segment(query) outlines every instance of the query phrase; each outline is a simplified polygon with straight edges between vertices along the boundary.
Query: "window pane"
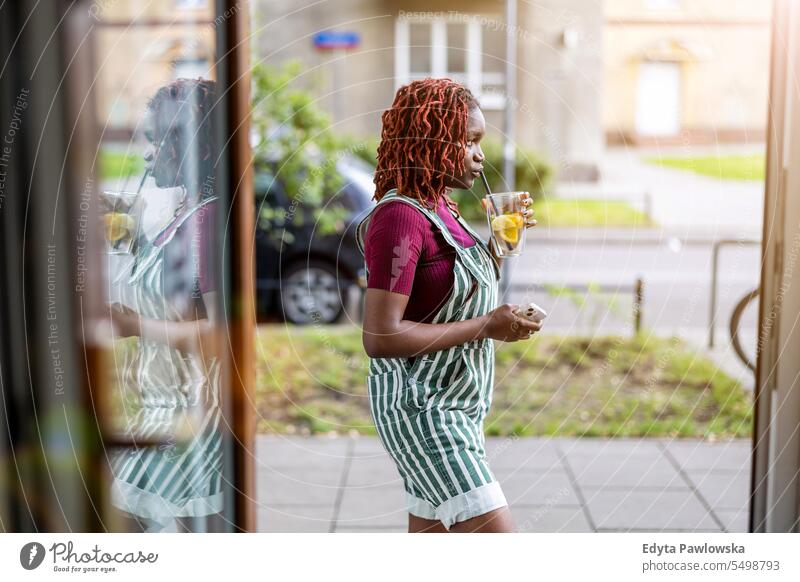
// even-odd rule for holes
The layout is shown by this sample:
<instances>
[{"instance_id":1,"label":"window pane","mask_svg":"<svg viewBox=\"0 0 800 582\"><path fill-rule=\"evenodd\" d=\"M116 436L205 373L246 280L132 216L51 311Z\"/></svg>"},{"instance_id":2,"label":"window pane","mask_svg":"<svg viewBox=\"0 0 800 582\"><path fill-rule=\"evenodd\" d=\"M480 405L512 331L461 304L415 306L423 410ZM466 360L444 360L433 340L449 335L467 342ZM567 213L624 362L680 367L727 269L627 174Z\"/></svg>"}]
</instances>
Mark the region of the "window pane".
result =
<instances>
[{"instance_id":1,"label":"window pane","mask_svg":"<svg viewBox=\"0 0 800 582\"><path fill-rule=\"evenodd\" d=\"M483 26L482 31L483 50L482 61L483 68L481 78L481 102L485 109L495 109L503 107L505 90L505 46L506 38L504 32L493 27Z\"/></svg>"},{"instance_id":2,"label":"window pane","mask_svg":"<svg viewBox=\"0 0 800 582\"><path fill-rule=\"evenodd\" d=\"M230 493L223 485L223 456L228 454L230 439L224 436L222 363L221 341L225 324L221 307L222 281L218 220L225 217L225 193L218 182L221 155L218 131L223 114L214 66L216 52L213 5L209 0L151 4L145 18L135 18L138 1L118 0L98 10L92 37L97 70L96 117L104 139L96 161L99 222L104 235L102 253L104 270L100 277L113 327L111 348L108 353L109 397L107 413L114 447L108 450L112 528L127 531L215 531L226 528L223 503ZM184 9L176 22L174 8Z\"/></svg>"},{"instance_id":3,"label":"window pane","mask_svg":"<svg viewBox=\"0 0 800 582\"><path fill-rule=\"evenodd\" d=\"M482 29L483 72L491 72L504 73L505 69L505 65L504 61L505 55L505 46L506 38L504 32L494 27L483 26Z\"/></svg>"},{"instance_id":4,"label":"window pane","mask_svg":"<svg viewBox=\"0 0 800 582\"><path fill-rule=\"evenodd\" d=\"M466 25L460 22L447 24L447 69L448 73L465 73L467 56L466 49Z\"/></svg>"},{"instance_id":5,"label":"window pane","mask_svg":"<svg viewBox=\"0 0 800 582\"><path fill-rule=\"evenodd\" d=\"M413 73L420 73L424 75L430 74L432 65L431 60L431 27L430 23L411 23L409 28L410 60L410 71Z\"/></svg>"}]
</instances>

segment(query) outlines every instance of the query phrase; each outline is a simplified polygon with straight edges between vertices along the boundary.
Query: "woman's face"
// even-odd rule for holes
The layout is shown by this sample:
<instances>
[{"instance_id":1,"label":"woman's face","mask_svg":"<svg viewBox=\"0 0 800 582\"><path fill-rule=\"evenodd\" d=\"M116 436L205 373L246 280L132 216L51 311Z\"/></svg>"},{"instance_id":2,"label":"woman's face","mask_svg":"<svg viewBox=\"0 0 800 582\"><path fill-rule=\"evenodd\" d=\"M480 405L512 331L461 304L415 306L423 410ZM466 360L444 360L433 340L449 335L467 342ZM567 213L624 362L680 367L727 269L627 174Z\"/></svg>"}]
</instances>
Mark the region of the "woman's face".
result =
<instances>
[{"instance_id":1,"label":"woman's face","mask_svg":"<svg viewBox=\"0 0 800 582\"><path fill-rule=\"evenodd\" d=\"M157 116L153 110L148 109L142 123L144 134L150 144L145 152L144 159L146 163L146 168L154 178L157 186L161 188L175 187L180 184L177 165L171 158L165 147L160 147L160 141L163 137L157 126Z\"/></svg>"},{"instance_id":2,"label":"woman's face","mask_svg":"<svg viewBox=\"0 0 800 582\"><path fill-rule=\"evenodd\" d=\"M473 107L470 111L468 121L466 143L464 150L464 171L462 175L458 176L447 176L445 182L446 187L456 188L471 189L475 179L479 177L482 170L485 157L480 146L480 142L485 133L485 120L481 110L477 107Z\"/></svg>"}]
</instances>

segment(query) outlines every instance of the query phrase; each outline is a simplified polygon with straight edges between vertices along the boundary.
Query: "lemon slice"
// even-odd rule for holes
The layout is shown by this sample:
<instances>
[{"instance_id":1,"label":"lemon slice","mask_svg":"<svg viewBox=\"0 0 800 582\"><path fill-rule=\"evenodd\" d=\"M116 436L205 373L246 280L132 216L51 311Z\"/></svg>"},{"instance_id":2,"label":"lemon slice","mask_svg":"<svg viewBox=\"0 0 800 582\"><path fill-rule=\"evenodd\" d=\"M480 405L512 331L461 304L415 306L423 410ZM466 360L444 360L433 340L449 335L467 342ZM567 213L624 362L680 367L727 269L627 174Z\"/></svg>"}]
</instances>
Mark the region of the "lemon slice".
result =
<instances>
[{"instance_id":1,"label":"lemon slice","mask_svg":"<svg viewBox=\"0 0 800 582\"><path fill-rule=\"evenodd\" d=\"M519 231L521 216L515 215L501 215L493 219L491 223L491 227L494 233L502 240L511 244L516 244L519 240ZM517 220L518 217L520 221Z\"/></svg>"},{"instance_id":2,"label":"lemon slice","mask_svg":"<svg viewBox=\"0 0 800 582\"><path fill-rule=\"evenodd\" d=\"M114 242L118 241L130 235L134 227L134 220L129 214L113 212L104 215L105 228L106 232L106 236L109 241Z\"/></svg>"}]
</instances>

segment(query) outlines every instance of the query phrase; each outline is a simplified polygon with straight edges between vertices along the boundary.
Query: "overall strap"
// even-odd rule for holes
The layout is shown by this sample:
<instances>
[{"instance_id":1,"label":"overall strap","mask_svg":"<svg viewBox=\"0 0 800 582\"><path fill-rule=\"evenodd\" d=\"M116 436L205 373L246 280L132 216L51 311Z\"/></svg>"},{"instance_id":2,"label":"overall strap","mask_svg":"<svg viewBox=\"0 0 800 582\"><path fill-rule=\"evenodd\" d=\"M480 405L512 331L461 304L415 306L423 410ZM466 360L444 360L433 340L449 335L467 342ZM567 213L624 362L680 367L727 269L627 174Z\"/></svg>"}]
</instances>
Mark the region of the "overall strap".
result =
<instances>
[{"instance_id":1,"label":"overall strap","mask_svg":"<svg viewBox=\"0 0 800 582\"><path fill-rule=\"evenodd\" d=\"M496 281L501 278L501 272L499 264L492 254L488 244L481 237L461 215L456 216L455 213L452 213L456 219L468 233L470 233L477 242L480 247L484 250L489 257L494 269Z\"/></svg>"},{"instance_id":2,"label":"overall strap","mask_svg":"<svg viewBox=\"0 0 800 582\"><path fill-rule=\"evenodd\" d=\"M360 252L364 255L364 241L369 221L373 212L382 204L396 200L414 206L428 218L441 232L446 242L456 250L457 255L472 274L483 285L488 285L492 283L489 273L475 259L469 252L456 241L444 222L435 211L425 207L416 199L398 194L395 188L385 194L378 203L360 223L357 228L357 240ZM475 237L477 246L483 244L479 236L470 229L467 231Z\"/></svg>"},{"instance_id":3,"label":"overall strap","mask_svg":"<svg viewBox=\"0 0 800 582\"><path fill-rule=\"evenodd\" d=\"M159 232L152 240L148 242L142 254L146 255L141 263L134 265L134 271L129 278L129 283L132 283L139 279L156 258L165 245L169 243L174 237L181 226L198 210L204 207L208 204L218 199L218 196L213 196L208 198L181 216L176 220L170 222L164 227ZM169 234L159 245L155 245L153 241L157 240L165 231L174 226Z\"/></svg>"}]
</instances>

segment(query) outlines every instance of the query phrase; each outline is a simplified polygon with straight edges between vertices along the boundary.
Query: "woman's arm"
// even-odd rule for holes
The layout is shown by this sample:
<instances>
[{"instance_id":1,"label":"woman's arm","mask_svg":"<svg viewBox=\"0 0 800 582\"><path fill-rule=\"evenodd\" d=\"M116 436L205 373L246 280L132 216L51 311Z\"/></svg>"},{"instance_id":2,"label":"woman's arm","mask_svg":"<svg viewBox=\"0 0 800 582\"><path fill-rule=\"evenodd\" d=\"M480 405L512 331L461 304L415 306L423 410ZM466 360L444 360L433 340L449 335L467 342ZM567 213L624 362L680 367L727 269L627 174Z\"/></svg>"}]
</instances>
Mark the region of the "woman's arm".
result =
<instances>
[{"instance_id":1,"label":"woman's arm","mask_svg":"<svg viewBox=\"0 0 800 582\"><path fill-rule=\"evenodd\" d=\"M201 354L205 357L216 354L213 342L215 335L216 305L216 292L207 292L202 295L206 309L207 317L184 321L172 321L142 317L134 311L120 304L116 303L111 306L111 312L112 320L119 335L123 337L136 336L152 340L177 349L185 353Z\"/></svg>"},{"instance_id":2,"label":"woman's arm","mask_svg":"<svg viewBox=\"0 0 800 582\"><path fill-rule=\"evenodd\" d=\"M517 341L540 329L541 324L527 321L513 314L513 305L505 304L482 316L458 322L429 324L405 320L403 316L409 296L378 289L369 288L366 292L362 339L367 354L371 357L413 357L442 350L474 340L489 338L505 341Z\"/></svg>"}]
</instances>

